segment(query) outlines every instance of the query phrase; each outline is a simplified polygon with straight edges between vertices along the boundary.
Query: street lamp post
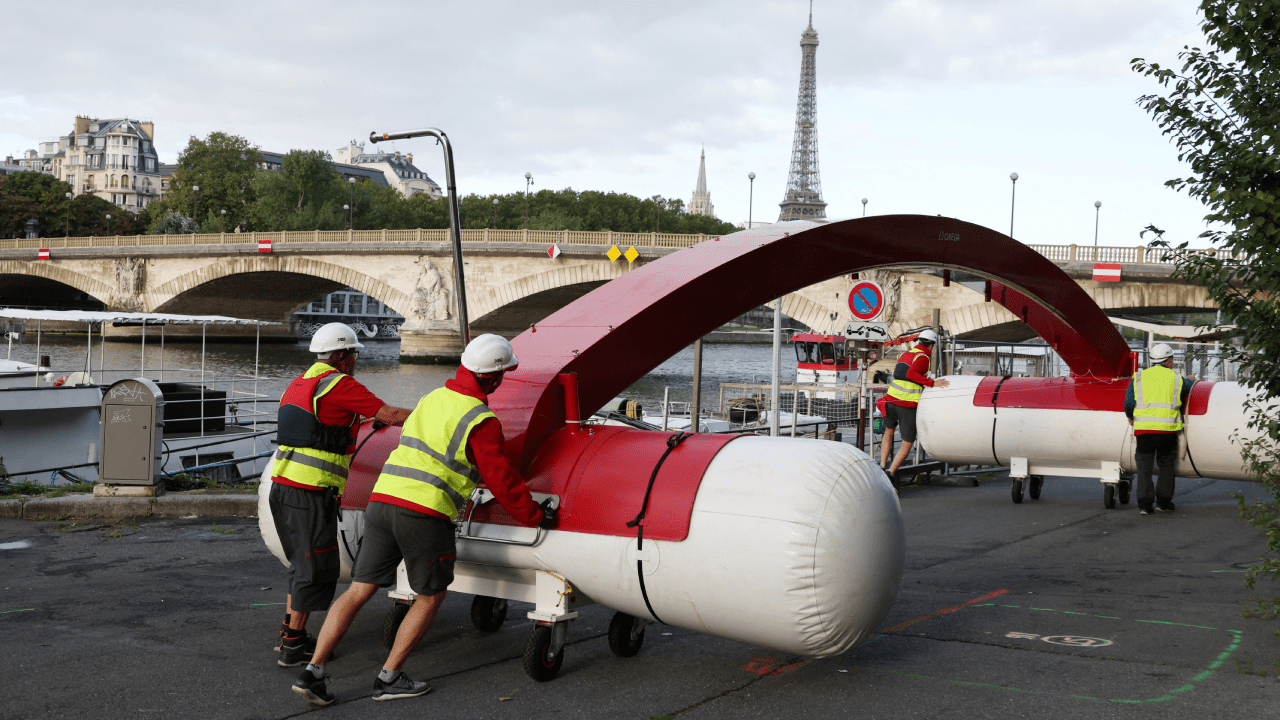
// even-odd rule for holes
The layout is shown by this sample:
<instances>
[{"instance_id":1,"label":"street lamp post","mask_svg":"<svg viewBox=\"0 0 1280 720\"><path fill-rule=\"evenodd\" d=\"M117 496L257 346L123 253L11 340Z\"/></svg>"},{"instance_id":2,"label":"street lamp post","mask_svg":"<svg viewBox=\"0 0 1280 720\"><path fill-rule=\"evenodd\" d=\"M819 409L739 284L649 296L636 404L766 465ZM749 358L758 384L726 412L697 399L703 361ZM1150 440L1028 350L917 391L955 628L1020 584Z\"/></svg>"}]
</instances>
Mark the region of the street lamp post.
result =
<instances>
[{"instance_id":1,"label":"street lamp post","mask_svg":"<svg viewBox=\"0 0 1280 720\"><path fill-rule=\"evenodd\" d=\"M65 196L67 200L66 227L65 236L69 237L69 215L71 200L74 195L70 192L66 192Z\"/></svg>"},{"instance_id":2,"label":"street lamp post","mask_svg":"<svg viewBox=\"0 0 1280 720\"><path fill-rule=\"evenodd\" d=\"M1100 216L1101 201L1095 201L1094 205L1095 209L1095 249L1098 245L1098 232Z\"/></svg>"},{"instance_id":3,"label":"street lamp post","mask_svg":"<svg viewBox=\"0 0 1280 720\"><path fill-rule=\"evenodd\" d=\"M1011 203L1011 210L1010 231L1009 236L1013 238L1014 222L1014 210L1016 199L1016 182L1019 178L1018 173L1014 172L1009 176L1012 182Z\"/></svg>"},{"instance_id":4,"label":"street lamp post","mask_svg":"<svg viewBox=\"0 0 1280 720\"><path fill-rule=\"evenodd\" d=\"M197 208L197 202L199 189L200 189L198 185L193 185L193 212L192 219L194 224L196 224L196 228L198 231Z\"/></svg>"},{"instance_id":5,"label":"street lamp post","mask_svg":"<svg viewBox=\"0 0 1280 720\"><path fill-rule=\"evenodd\" d=\"M349 211L350 209L350 205L346 204L343 205L343 210L345 211ZM346 229L350 230L351 229L350 224L350 220L348 223L348 228Z\"/></svg>"},{"instance_id":6,"label":"street lamp post","mask_svg":"<svg viewBox=\"0 0 1280 720\"><path fill-rule=\"evenodd\" d=\"M866 208L868 201L868 199L864 197L861 200L863 210L862 217L866 217Z\"/></svg>"},{"instance_id":7,"label":"street lamp post","mask_svg":"<svg viewBox=\"0 0 1280 720\"><path fill-rule=\"evenodd\" d=\"M528 231L529 209L529 200L530 188L533 182L531 173L527 172L524 175L526 182L526 202L525 225L525 230Z\"/></svg>"},{"instance_id":8,"label":"street lamp post","mask_svg":"<svg viewBox=\"0 0 1280 720\"><path fill-rule=\"evenodd\" d=\"M493 207L494 213L493 228L497 230L497 216L499 201L499 199L495 197L493 200Z\"/></svg>"},{"instance_id":9,"label":"street lamp post","mask_svg":"<svg viewBox=\"0 0 1280 720\"><path fill-rule=\"evenodd\" d=\"M356 179L355 177L349 177L348 181L351 185L351 193L349 206L348 210L349 214L348 229L353 230L354 194Z\"/></svg>"},{"instance_id":10,"label":"street lamp post","mask_svg":"<svg viewBox=\"0 0 1280 720\"><path fill-rule=\"evenodd\" d=\"M754 180L756 176L754 172L749 172L748 176L749 180L749 211L748 230L753 228L753 194Z\"/></svg>"},{"instance_id":11,"label":"street lamp post","mask_svg":"<svg viewBox=\"0 0 1280 720\"><path fill-rule=\"evenodd\" d=\"M106 222L107 235L110 235L110 222L112 217L110 213L105 214Z\"/></svg>"},{"instance_id":12,"label":"street lamp post","mask_svg":"<svg viewBox=\"0 0 1280 720\"><path fill-rule=\"evenodd\" d=\"M225 208L220 210L221 228L221 232L226 233L225 226L226 212Z\"/></svg>"}]
</instances>

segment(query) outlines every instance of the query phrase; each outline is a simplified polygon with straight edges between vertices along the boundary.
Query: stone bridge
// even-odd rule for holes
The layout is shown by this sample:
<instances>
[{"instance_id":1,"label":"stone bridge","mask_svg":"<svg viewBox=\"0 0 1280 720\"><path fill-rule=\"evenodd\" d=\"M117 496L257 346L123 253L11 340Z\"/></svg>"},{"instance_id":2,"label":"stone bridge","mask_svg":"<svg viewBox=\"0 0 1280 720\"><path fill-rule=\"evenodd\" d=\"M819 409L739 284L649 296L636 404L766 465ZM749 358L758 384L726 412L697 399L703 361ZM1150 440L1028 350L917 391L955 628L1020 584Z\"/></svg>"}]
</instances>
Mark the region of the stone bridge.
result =
<instances>
[{"instance_id":1,"label":"stone bridge","mask_svg":"<svg viewBox=\"0 0 1280 720\"><path fill-rule=\"evenodd\" d=\"M405 230L0 240L0 306L87 307L101 303L117 309L192 314L221 314L284 323L264 330L264 339L294 338L289 315L317 296L348 286L374 297L403 315L401 355L454 358L461 352L454 315L451 248L444 230ZM571 301L632 269L709 238L705 236L577 232L468 230L463 235L469 313L473 332L494 332L512 337ZM1052 259L1087 290L1104 310L1128 314L1182 312L1214 309L1203 288L1172 280L1171 269L1148 248L1101 248L1070 246L1031 246ZM1028 328L997 303L984 302L980 278L958 278L947 287L938 270L891 268L869 273L887 289L889 305L885 315L895 333L930 324L934 308L940 310L942 325L963 338L1009 341L1030 337ZM850 317L845 298L853 279L843 275L783 297L782 312L799 323L816 329L841 328ZM1122 283L1092 281L1093 261L1122 263ZM635 248L635 260L608 258L608 250ZM253 333L251 328L217 326L218 335ZM110 328L108 334L135 335L139 328ZM198 328L173 326L168 333L200 332ZM554 243L562 252L554 259L547 253ZM37 258L41 247L49 249L49 259Z\"/></svg>"}]
</instances>

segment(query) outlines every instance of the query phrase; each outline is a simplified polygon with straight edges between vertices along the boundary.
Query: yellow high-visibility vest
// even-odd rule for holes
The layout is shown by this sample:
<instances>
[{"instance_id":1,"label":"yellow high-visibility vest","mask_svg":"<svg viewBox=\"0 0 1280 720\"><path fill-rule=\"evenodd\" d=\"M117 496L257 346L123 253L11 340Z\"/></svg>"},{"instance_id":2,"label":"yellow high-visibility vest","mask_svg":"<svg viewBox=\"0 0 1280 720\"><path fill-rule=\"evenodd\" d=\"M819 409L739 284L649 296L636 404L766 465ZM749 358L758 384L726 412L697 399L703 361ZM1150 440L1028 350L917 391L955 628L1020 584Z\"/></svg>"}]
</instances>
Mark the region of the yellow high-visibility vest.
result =
<instances>
[{"instance_id":1,"label":"yellow high-visibility vest","mask_svg":"<svg viewBox=\"0 0 1280 720\"><path fill-rule=\"evenodd\" d=\"M480 400L446 388L440 388L423 397L404 425L399 446L390 455L373 489L373 493L397 498L435 511L448 518L454 518L465 505L480 476L476 466L467 458L466 449L470 433L482 422L496 415Z\"/></svg>"},{"instance_id":2,"label":"yellow high-visibility vest","mask_svg":"<svg viewBox=\"0 0 1280 720\"><path fill-rule=\"evenodd\" d=\"M891 377L887 393L890 397L909 402L918 403L922 397L924 386L906 379L900 380ZM926 354L924 350L917 347L903 354L899 359L899 363L906 363L909 369L914 362L915 355Z\"/></svg>"},{"instance_id":3,"label":"yellow high-visibility vest","mask_svg":"<svg viewBox=\"0 0 1280 720\"><path fill-rule=\"evenodd\" d=\"M1182 429L1180 402L1182 379L1180 374L1162 365L1156 365L1134 374L1133 379L1135 404L1133 428L1137 430L1176 432Z\"/></svg>"},{"instance_id":4,"label":"yellow high-visibility vest","mask_svg":"<svg viewBox=\"0 0 1280 720\"><path fill-rule=\"evenodd\" d=\"M337 488L340 494L344 491L352 458L347 454L330 452L313 448L280 445L274 453L272 476L284 478L294 483L320 489L332 486ZM346 375L337 372L328 364L316 362L303 374L302 379L314 378L327 372L332 374L318 383L313 396L311 410L313 415L317 414L319 400L337 385Z\"/></svg>"}]
</instances>

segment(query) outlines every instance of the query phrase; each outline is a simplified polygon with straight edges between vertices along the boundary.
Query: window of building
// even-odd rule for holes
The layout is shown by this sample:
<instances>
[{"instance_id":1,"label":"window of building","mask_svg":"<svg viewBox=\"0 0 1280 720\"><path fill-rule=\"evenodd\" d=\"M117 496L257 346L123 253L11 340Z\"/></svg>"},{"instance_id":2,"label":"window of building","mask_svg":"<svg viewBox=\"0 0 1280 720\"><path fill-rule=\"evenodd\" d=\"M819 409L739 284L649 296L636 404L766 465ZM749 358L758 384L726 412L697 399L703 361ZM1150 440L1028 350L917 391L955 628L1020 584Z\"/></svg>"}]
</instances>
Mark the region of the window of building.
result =
<instances>
[{"instance_id":1,"label":"window of building","mask_svg":"<svg viewBox=\"0 0 1280 720\"><path fill-rule=\"evenodd\" d=\"M345 302L344 299L344 294L340 293L334 293L329 296L329 312L334 313L342 313Z\"/></svg>"},{"instance_id":2,"label":"window of building","mask_svg":"<svg viewBox=\"0 0 1280 720\"><path fill-rule=\"evenodd\" d=\"M361 314L363 311L363 296L353 294L349 296L348 312L351 314Z\"/></svg>"}]
</instances>

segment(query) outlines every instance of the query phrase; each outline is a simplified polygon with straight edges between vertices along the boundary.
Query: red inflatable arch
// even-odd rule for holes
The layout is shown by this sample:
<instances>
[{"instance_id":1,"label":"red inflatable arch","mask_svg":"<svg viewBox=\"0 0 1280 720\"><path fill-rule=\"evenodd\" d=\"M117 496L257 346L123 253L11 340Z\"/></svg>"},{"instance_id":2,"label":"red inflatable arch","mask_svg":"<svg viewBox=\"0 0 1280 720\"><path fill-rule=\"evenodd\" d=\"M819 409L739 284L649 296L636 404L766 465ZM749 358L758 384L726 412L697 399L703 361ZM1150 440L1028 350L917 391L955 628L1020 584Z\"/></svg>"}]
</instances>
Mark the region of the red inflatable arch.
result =
<instances>
[{"instance_id":1,"label":"red inflatable arch","mask_svg":"<svg viewBox=\"0 0 1280 720\"><path fill-rule=\"evenodd\" d=\"M581 408L588 412L600 407L679 350L751 308L832 277L877 268L928 266L964 270L992 280L992 301L1000 303L1029 325L1060 354L1074 375L1112 378L1129 373L1129 348L1094 301L1055 264L1028 247L996 231L951 218L897 214L829 223L793 222L738 233L679 251L620 277L564 307L512 341L521 365L490 399L490 406L502 420L508 441L506 451L521 469L527 469L546 440L566 422L565 392L557 376L576 372Z\"/></svg>"}]
</instances>

